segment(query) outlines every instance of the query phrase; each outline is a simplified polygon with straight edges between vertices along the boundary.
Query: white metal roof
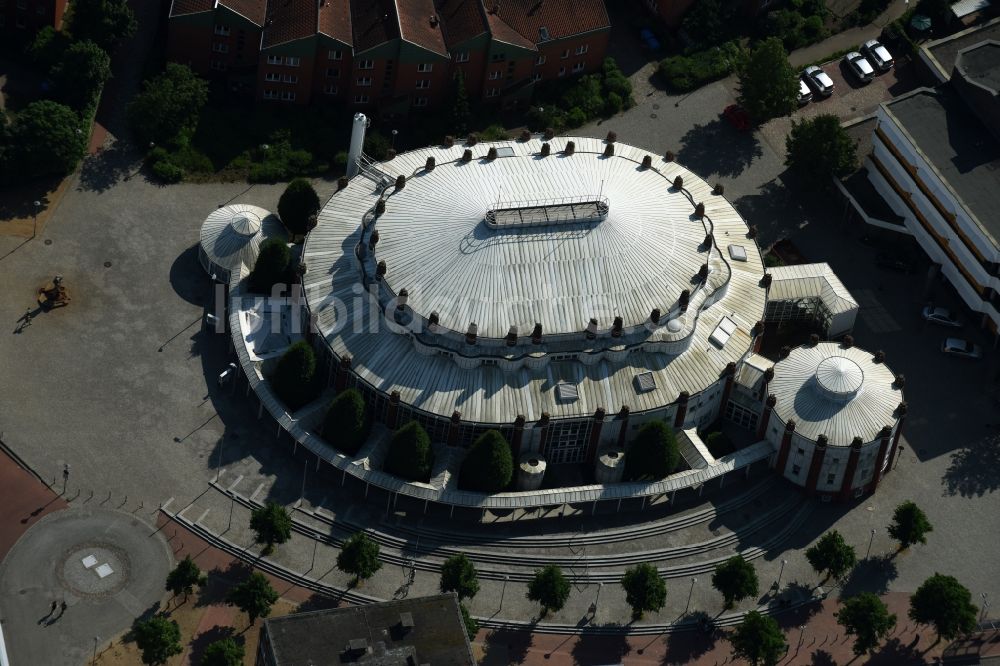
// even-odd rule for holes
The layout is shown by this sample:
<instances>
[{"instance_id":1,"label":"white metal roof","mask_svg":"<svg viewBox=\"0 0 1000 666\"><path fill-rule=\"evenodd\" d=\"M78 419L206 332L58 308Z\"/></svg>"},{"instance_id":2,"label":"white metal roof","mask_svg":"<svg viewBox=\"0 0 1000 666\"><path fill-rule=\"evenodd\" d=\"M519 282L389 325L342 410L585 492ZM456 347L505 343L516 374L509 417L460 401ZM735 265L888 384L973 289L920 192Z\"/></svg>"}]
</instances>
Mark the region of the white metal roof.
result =
<instances>
[{"instance_id":1,"label":"white metal roof","mask_svg":"<svg viewBox=\"0 0 1000 666\"><path fill-rule=\"evenodd\" d=\"M667 313L683 287L693 289L689 311L651 337L652 342L675 335L681 341L674 352L662 353L646 342L631 350L597 350L588 363L554 358L537 368L522 366L506 370L494 365L462 367L453 359L427 349L415 350L415 338L389 331L369 299L357 299L361 267L353 252L361 237L360 220L374 208L379 195L371 180L357 176L324 207L304 247L306 299L328 345L337 356L351 356L354 373L382 392L398 391L404 403L447 418L458 409L464 422L509 423L519 414L534 422L546 411L554 418L589 416L600 406L610 411L626 404L636 413L672 404L682 390L693 395L716 382L728 362L740 362L750 349L752 326L763 317L765 294L759 283L764 270L755 241L747 239L747 225L727 200L712 194L710 186L683 167L655 156L653 169L640 169L645 150L617 143L614 157L603 158L604 141L570 136L577 143L574 156L557 155L569 138L553 140L553 155L540 158L541 140L510 143L514 156L482 161L490 144L473 147L474 161L462 163L463 146L427 148L400 155L379 167L390 175L407 175L405 188L389 192L385 213L375 223L381 237L375 253L388 264L387 277L396 289L408 289L408 305L418 312L439 309L442 323L464 332L470 322L501 338L516 321L523 336L541 313L552 326L579 333L579 348L586 347L582 330L603 299L602 330L616 314L643 322L655 306ZM502 200L564 196L594 190L609 198L613 218L579 228L564 223L550 229L533 227L504 230L508 243L486 236L481 221L502 186ZM705 259L705 224L692 216L696 202L703 202L716 240L709 262L711 293L695 290L692 279ZM736 325L721 349L707 340L725 316ZM747 262L729 262L722 249L735 239L747 249ZM563 382L577 386L577 400L559 400L556 387ZM674 176L682 176L690 197L671 188ZM654 376L637 391L636 375L646 372ZM429 173L422 168L431 155L438 166ZM380 322L376 333L368 322Z\"/></svg>"},{"instance_id":2,"label":"white metal roof","mask_svg":"<svg viewBox=\"0 0 1000 666\"><path fill-rule=\"evenodd\" d=\"M903 398L901 390L894 385L895 375L884 363L876 363L871 352L855 347L846 348L837 343L822 342L814 346L803 346L792 349L790 355L774 366L775 375L767 390L777 398L775 412L783 423L791 419L796 423L795 432L815 441L819 435L826 435L831 446L849 446L856 436L867 443L874 440L881 429L896 423L895 411Z\"/></svg>"},{"instance_id":3,"label":"white metal roof","mask_svg":"<svg viewBox=\"0 0 1000 666\"><path fill-rule=\"evenodd\" d=\"M839 279L827 263L812 263L768 268L768 272L773 276L769 294L769 300L792 300L802 298L820 298L826 307L835 315L858 309L858 303Z\"/></svg>"},{"instance_id":4,"label":"white metal roof","mask_svg":"<svg viewBox=\"0 0 1000 666\"><path fill-rule=\"evenodd\" d=\"M199 254L202 265L209 274L216 274L219 281L228 282L231 273L243 265L253 268L262 242L271 237L284 238L286 234L283 226L277 216L260 207L244 204L234 204L218 208L208 216L201 228Z\"/></svg>"}]
</instances>

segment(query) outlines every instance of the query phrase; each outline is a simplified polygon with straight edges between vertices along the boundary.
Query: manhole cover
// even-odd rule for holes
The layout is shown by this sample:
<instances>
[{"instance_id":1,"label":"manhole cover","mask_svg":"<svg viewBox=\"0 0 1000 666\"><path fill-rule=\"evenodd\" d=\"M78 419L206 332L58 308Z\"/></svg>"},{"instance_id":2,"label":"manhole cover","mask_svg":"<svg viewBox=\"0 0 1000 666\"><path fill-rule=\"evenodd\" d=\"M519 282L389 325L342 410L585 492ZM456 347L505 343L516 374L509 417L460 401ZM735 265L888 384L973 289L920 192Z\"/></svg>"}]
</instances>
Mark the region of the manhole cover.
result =
<instances>
[{"instance_id":1,"label":"manhole cover","mask_svg":"<svg viewBox=\"0 0 1000 666\"><path fill-rule=\"evenodd\" d=\"M52 244L52 240L50 239L45 239L44 242L45 245L50 245Z\"/></svg>"},{"instance_id":2,"label":"manhole cover","mask_svg":"<svg viewBox=\"0 0 1000 666\"><path fill-rule=\"evenodd\" d=\"M658 110L660 107L660 105L655 103L652 106L652 107L654 110Z\"/></svg>"},{"instance_id":3,"label":"manhole cover","mask_svg":"<svg viewBox=\"0 0 1000 666\"><path fill-rule=\"evenodd\" d=\"M112 262L110 261L106 261L102 264L105 268L109 268L112 266Z\"/></svg>"},{"instance_id":4,"label":"manhole cover","mask_svg":"<svg viewBox=\"0 0 1000 666\"><path fill-rule=\"evenodd\" d=\"M658 117L656 113L651 113L650 116L651 119L655 119Z\"/></svg>"}]
</instances>

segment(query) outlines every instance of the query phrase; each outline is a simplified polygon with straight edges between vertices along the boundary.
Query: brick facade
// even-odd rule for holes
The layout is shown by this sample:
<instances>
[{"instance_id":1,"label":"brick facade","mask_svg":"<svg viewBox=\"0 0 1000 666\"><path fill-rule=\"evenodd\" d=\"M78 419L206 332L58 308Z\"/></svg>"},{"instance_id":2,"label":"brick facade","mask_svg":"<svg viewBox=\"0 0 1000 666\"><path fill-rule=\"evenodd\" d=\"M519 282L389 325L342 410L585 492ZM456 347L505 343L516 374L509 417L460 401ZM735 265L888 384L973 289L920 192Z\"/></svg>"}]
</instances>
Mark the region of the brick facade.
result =
<instances>
[{"instance_id":1,"label":"brick facade","mask_svg":"<svg viewBox=\"0 0 1000 666\"><path fill-rule=\"evenodd\" d=\"M67 0L0 0L0 39L11 38L20 41L28 41L42 28L48 25L60 30L67 5Z\"/></svg>"}]
</instances>

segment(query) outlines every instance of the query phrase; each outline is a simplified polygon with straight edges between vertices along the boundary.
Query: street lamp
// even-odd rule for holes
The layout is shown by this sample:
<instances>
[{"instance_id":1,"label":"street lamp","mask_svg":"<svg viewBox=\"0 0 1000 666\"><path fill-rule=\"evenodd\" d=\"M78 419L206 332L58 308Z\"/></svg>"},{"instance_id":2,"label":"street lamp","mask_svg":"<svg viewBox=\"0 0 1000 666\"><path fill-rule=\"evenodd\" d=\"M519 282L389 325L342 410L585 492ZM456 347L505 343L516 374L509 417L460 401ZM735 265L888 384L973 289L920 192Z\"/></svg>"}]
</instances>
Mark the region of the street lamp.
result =
<instances>
[{"instance_id":1,"label":"street lamp","mask_svg":"<svg viewBox=\"0 0 1000 666\"><path fill-rule=\"evenodd\" d=\"M871 534L869 543L868 548L865 559L869 559L870 553L872 546L873 540L876 533L876 528L871 528Z\"/></svg>"},{"instance_id":2,"label":"street lamp","mask_svg":"<svg viewBox=\"0 0 1000 666\"><path fill-rule=\"evenodd\" d=\"M990 602L987 600L988 594L984 592L980 594L983 601L983 607L981 611L979 622L982 623L986 617L987 611L990 606Z\"/></svg>"},{"instance_id":3,"label":"street lamp","mask_svg":"<svg viewBox=\"0 0 1000 666\"><path fill-rule=\"evenodd\" d=\"M93 643L94 643L92 663L96 665L96 659L97 649L99 638L97 635L93 636Z\"/></svg>"},{"instance_id":4,"label":"street lamp","mask_svg":"<svg viewBox=\"0 0 1000 666\"><path fill-rule=\"evenodd\" d=\"M509 575L504 575L501 595L500 602L498 610L502 609L502 605L505 593L506 585L509 580Z\"/></svg>"},{"instance_id":5,"label":"street lamp","mask_svg":"<svg viewBox=\"0 0 1000 666\"><path fill-rule=\"evenodd\" d=\"M398 130L394 129L391 132L392 139L391 140L391 148L394 149L394 146L397 134L398 134Z\"/></svg>"},{"instance_id":6,"label":"street lamp","mask_svg":"<svg viewBox=\"0 0 1000 666\"><path fill-rule=\"evenodd\" d=\"M70 468L69 464L64 464L63 477L64 481L63 488L63 494L67 493L66 492L68 479L70 474Z\"/></svg>"},{"instance_id":7,"label":"street lamp","mask_svg":"<svg viewBox=\"0 0 1000 666\"><path fill-rule=\"evenodd\" d=\"M781 566L779 571L779 575L775 585L776 589L780 591L780 583L783 575L783 571L787 563L787 559L781 559Z\"/></svg>"},{"instance_id":8,"label":"street lamp","mask_svg":"<svg viewBox=\"0 0 1000 666\"><path fill-rule=\"evenodd\" d=\"M42 203L38 200L33 201L33 231L32 238L35 238L37 230L37 216L40 210Z\"/></svg>"},{"instance_id":9,"label":"street lamp","mask_svg":"<svg viewBox=\"0 0 1000 666\"><path fill-rule=\"evenodd\" d=\"M897 453L894 465L893 466L893 470L895 470L898 466L899 460L904 449L904 447L901 443L898 448L900 449Z\"/></svg>"},{"instance_id":10,"label":"street lamp","mask_svg":"<svg viewBox=\"0 0 1000 666\"><path fill-rule=\"evenodd\" d=\"M697 581L697 577L691 577L691 585L689 589L689 594L686 605L685 610L685 615L689 611L691 599L693 594L693 589Z\"/></svg>"}]
</instances>

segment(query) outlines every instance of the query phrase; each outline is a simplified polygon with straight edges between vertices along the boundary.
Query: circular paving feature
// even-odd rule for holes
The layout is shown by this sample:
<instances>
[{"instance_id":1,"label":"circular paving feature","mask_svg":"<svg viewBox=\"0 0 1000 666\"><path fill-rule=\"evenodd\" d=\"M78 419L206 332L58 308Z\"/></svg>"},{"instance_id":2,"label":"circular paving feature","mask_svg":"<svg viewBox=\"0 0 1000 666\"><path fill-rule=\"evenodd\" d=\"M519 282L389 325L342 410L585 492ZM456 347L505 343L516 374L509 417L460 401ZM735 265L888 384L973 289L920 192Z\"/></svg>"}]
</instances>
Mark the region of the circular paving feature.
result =
<instances>
[{"instance_id":1,"label":"circular paving feature","mask_svg":"<svg viewBox=\"0 0 1000 666\"><path fill-rule=\"evenodd\" d=\"M98 597L113 595L125 587L130 578L130 559L125 551L111 544L103 542L93 542L74 545L67 549L60 562L56 565L56 573L60 581L67 591L79 596Z\"/></svg>"}]
</instances>

